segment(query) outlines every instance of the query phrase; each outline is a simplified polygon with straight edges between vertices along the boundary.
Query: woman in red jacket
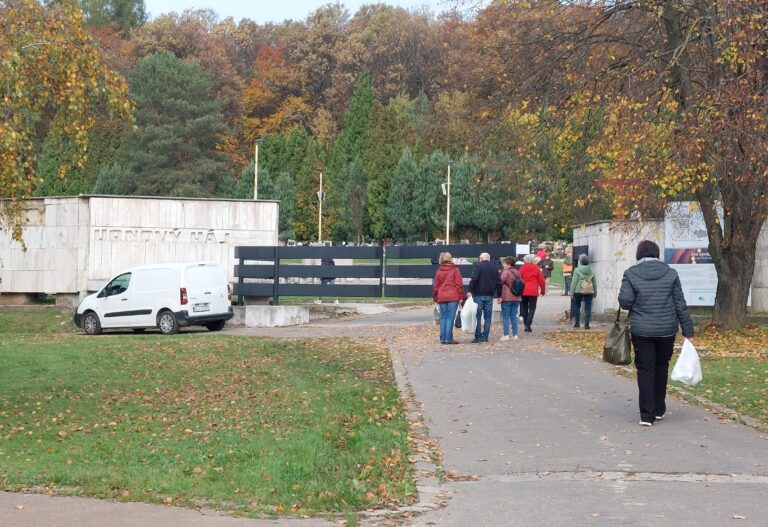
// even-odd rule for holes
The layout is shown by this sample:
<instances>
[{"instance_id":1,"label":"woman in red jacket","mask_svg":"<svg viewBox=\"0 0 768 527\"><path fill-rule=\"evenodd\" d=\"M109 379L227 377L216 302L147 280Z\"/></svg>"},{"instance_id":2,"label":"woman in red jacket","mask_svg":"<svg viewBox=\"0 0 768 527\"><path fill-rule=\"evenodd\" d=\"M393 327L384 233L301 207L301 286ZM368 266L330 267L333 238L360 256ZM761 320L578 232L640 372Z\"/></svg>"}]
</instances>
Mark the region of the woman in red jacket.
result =
<instances>
[{"instance_id":1,"label":"woman in red jacket","mask_svg":"<svg viewBox=\"0 0 768 527\"><path fill-rule=\"evenodd\" d=\"M459 270L453 263L451 254L447 252L442 252L439 257L440 266L436 273L433 284L433 301L439 304L440 316L440 344L458 344L453 335L454 321L459 302L464 296L464 292L461 274Z\"/></svg>"},{"instance_id":2,"label":"woman in red jacket","mask_svg":"<svg viewBox=\"0 0 768 527\"><path fill-rule=\"evenodd\" d=\"M541 270L539 266L535 264L535 255L529 254L524 257L524 264L520 269L520 274L525 284L522 297L521 312L525 328L525 332L532 332L531 327L536 308L539 292L544 297L546 290L546 284Z\"/></svg>"}]
</instances>

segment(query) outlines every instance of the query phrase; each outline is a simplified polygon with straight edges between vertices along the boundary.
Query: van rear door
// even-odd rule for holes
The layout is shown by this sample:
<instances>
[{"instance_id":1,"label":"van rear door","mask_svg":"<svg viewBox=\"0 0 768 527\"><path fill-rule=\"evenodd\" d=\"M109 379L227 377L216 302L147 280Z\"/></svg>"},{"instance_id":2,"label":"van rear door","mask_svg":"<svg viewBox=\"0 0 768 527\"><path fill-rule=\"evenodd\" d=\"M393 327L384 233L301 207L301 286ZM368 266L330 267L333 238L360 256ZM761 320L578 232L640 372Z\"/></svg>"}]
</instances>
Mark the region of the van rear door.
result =
<instances>
[{"instance_id":1,"label":"van rear door","mask_svg":"<svg viewBox=\"0 0 768 527\"><path fill-rule=\"evenodd\" d=\"M196 264L186 268L184 285L187 290L188 300L188 315L192 317L228 313L230 304L227 279L223 269L219 266L214 264Z\"/></svg>"}]
</instances>

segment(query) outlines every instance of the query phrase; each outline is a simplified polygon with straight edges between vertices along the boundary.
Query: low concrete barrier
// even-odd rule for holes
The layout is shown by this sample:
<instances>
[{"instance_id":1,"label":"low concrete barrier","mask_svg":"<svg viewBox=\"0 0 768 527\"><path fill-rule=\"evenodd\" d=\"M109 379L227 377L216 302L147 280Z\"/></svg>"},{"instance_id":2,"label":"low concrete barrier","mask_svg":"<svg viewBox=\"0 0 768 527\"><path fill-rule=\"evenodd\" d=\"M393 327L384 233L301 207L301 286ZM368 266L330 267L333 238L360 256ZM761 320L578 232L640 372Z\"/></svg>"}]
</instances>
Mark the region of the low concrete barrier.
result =
<instances>
[{"instance_id":1,"label":"low concrete barrier","mask_svg":"<svg viewBox=\"0 0 768 527\"><path fill-rule=\"evenodd\" d=\"M274 327L291 326L303 324L308 324L310 320L309 312L309 308L305 306L282 306L252 305L241 307L239 306L235 308L235 316L232 320L233 325L242 324L247 327Z\"/></svg>"}]
</instances>

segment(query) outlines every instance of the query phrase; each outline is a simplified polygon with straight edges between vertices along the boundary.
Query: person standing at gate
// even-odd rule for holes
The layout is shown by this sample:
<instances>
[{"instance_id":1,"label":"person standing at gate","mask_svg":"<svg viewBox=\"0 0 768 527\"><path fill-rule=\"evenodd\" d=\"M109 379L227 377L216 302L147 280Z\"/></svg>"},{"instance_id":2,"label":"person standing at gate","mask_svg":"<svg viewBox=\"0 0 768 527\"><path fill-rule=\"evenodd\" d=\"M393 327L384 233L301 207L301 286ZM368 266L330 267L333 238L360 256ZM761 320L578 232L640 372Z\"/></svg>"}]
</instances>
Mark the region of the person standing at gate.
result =
<instances>
[{"instance_id":1,"label":"person standing at gate","mask_svg":"<svg viewBox=\"0 0 768 527\"><path fill-rule=\"evenodd\" d=\"M440 266L435 275L433 283L433 301L439 305L440 340L440 344L458 344L453 335L454 323L459 302L464 298L464 292L461 274L457 266L453 263L451 253L445 252L439 254Z\"/></svg>"},{"instance_id":2,"label":"person standing at gate","mask_svg":"<svg viewBox=\"0 0 768 527\"><path fill-rule=\"evenodd\" d=\"M595 274L590 264L589 257L585 254L580 254L579 259L578 266L573 274L572 287L571 293L573 297L572 304L574 323L573 328L580 328L580 314L582 302L584 303L584 326L585 330L590 330L590 325L592 300L596 295L597 287Z\"/></svg>"},{"instance_id":3,"label":"person standing at gate","mask_svg":"<svg viewBox=\"0 0 768 527\"><path fill-rule=\"evenodd\" d=\"M335 276L323 276L320 280L322 285L326 285L335 284ZM330 257L325 257L321 259L321 266L335 266L335 260ZM316 305L322 303L322 299L318 298L315 301ZM334 302L335 304L339 304L338 298L336 298Z\"/></svg>"},{"instance_id":4,"label":"person standing at gate","mask_svg":"<svg viewBox=\"0 0 768 527\"><path fill-rule=\"evenodd\" d=\"M521 308L525 330L525 332L532 333L532 324L536 308L539 295L544 296L546 293L546 284L541 269L535 262L536 256L532 254L524 256L524 264L520 269L520 274L525 284L522 299Z\"/></svg>"},{"instance_id":5,"label":"person standing at gate","mask_svg":"<svg viewBox=\"0 0 768 527\"><path fill-rule=\"evenodd\" d=\"M490 253L480 253L478 264L474 268L470 280L468 296L472 297L477 306L477 317L475 333L475 338L470 342L475 343L488 342L492 318L493 300L494 296L500 296L501 290L500 272L490 260Z\"/></svg>"}]
</instances>

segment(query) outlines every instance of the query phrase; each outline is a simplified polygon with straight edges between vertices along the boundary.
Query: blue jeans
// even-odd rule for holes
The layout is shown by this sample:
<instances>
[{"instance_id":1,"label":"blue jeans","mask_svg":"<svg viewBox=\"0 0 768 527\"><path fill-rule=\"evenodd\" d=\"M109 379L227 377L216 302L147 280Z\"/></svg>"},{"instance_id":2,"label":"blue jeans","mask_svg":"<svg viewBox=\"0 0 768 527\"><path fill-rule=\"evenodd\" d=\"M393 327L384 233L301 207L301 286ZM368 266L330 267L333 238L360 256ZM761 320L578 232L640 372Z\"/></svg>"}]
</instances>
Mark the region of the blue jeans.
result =
<instances>
[{"instance_id":1,"label":"blue jeans","mask_svg":"<svg viewBox=\"0 0 768 527\"><path fill-rule=\"evenodd\" d=\"M472 296L477 306L477 320L475 332L475 338L478 339L488 340L491 324L492 316L493 300L493 296ZM481 331L481 320L484 319L484 324Z\"/></svg>"},{"instance_id":2,"label":"blue jeans","mask_svg":"<svg viewBox=\"0 0 768 527\"><path fill-rule=\"evenodd\" d=\"M439 303L440 319L440 341L441 343L454 341L453 333L454 323L458 305L458 301L452 302L443 302Z\"/></svg>"},{"instance_id":3,"label":"blue jeans","mask_svg":"<svg viewBox=\"0 0 768 527\"><path fill-rule=\"evenodd\" d=\"M511 318L512 324L513 336L518 336L518 312L521 302L517 301L504 301L501 303L501 307L503 326L503 334L507 336L509 335L509 323Z\"/></svg>"},{"instance_id":4,"label":"blue jeans","mask_svg":"<svg viewBox=\"0 0 768 527\"><path fill-rule=\"evenodd\" d=\"M580 324L580 319L581 303L584 302L584 324L589 325L591 318L591 312L593 295L574 294L573 299L574 307L573 316L575 324Z\"/></svg>"}]
</instances>

